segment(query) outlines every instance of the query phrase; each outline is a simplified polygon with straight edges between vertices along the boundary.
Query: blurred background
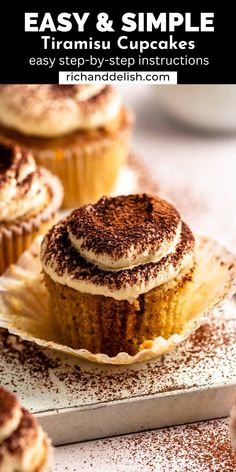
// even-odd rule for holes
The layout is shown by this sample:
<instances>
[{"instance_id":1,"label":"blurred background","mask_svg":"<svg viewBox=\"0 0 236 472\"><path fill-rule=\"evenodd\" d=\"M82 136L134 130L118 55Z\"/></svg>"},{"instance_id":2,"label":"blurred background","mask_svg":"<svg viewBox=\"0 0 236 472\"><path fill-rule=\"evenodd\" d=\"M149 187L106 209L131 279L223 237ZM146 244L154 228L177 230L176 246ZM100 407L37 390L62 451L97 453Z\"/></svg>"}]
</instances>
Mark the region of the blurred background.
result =
<instances>
[{"instance_id":1,"label":"blurred background","mask_svg":"<svg viewBox=\"0 0 236 472\"><path fill-rule=\"evenodd\" d=\"M191 227L200 233L210 235L235 250L236 246L236 98L236 86L165 86L128 85L119 87L125 102L135 111L136 121L133 143L133 148L137 156L147 167L161 192L167 195L176 205Z\"/></svg>"}]
</instances>

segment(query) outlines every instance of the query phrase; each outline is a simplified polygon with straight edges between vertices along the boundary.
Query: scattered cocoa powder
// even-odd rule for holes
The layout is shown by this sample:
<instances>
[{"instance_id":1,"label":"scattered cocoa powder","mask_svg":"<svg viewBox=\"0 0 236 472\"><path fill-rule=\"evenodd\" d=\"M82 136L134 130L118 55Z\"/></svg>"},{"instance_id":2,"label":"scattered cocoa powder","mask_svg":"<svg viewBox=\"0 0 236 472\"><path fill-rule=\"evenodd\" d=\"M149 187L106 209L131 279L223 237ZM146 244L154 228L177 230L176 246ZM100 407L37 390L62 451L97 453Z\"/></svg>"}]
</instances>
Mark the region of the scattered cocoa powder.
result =
<instances>
[{"instance_id":1,"label":"scattered cocoa powder","mask_svg":"<svg viewBox=\"0 0 236 472\"><path fill-rule=\"evenodd\" d=\"M63 447L56 450L53 472L60 472L66 460L70 457L70 464L68 468L68 472L74 471L74 466L79 465L80 472L87 472L92 469L107 472L113 470L117 472L144 472L196 472L232 472L236 470L236 463L234 458L229 435L228 420L215 420L202 423L198 423L141 433L94 441Z\"/></svg>"}]
</instances>

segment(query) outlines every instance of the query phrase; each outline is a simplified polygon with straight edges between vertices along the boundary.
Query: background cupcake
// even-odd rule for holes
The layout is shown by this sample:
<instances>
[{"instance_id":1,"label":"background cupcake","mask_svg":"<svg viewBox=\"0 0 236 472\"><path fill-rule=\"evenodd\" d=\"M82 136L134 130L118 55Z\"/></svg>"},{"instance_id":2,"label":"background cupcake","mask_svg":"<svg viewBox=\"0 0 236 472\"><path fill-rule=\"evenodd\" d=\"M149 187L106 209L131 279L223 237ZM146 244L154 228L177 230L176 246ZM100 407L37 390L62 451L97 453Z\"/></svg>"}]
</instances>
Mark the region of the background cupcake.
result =
<instances>
[{"instance_id":1,"label":"background cupcake","mask_svg":"<svg viewBox=\"0 0 236 472\"><path fill-rule=\"evenodd\" d=\"M31 150L35 157L37 163L46 167L61 178L64 188L64 207L68 208L95 201L104 194L111 193L120 170L128 155L132 120L130 113L122 106L120 96L113 87L101 85L74 85L70 86L56 85L1 85L0 90L0 136L5 136Z\"/></svg>"},{"instance_id":2,"label":"background cupcake","mask_svg":"<svg viewBox=\"0 0 236 472\"><path fill-rule=\"evenodd\" d=\"M22 151L19 146L14 146L5 141L0 142L0 273L4 272L8 265L16 261L22 252L29 247L35 236L45 233L55 221L56 212L60 207L63 195L62 188L59 180L48 171L36 165L32 155L26 151Z\"/></svg>"}]
</instances>

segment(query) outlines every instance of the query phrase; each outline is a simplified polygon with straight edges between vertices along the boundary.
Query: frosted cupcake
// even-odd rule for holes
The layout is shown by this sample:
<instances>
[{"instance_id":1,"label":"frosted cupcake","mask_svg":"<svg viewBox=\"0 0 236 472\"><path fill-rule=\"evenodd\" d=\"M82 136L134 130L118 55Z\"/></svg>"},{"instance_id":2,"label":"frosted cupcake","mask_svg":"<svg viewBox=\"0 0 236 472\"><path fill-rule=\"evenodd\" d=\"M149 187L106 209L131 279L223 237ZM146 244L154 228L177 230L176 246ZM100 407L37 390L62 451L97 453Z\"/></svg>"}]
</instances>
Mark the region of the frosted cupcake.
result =
<instances>
[{"instance_id":1,"label":"frosted cupcake","mask_svg":"<svg viewBox=\"0 0 236 472\"><path fill-rule=\"evenodd\" d=\"M74 85L70 86L54 85L1 85L0 90L0 136L7 137L32 151L37 163L44 166L60 177L63 184L65 193L64 208L74 207L86 203L95 201L104 194L111 193L120 170L126 160L129 150L129 144L132 121L130 113L122 105L120 97L114 87L101 85Z\"/></svg>"},{"instance_id":2,"label":"frosted cupcake","mask_svg":"<svg viewBox=\"0 0 236 472\"><path fill-rule=\"evenodd\" d=\"M50 447L48 439L46 435L37 421L28 411L20 407L15 395L0 387L0 472L46 472Z\"/></svg>"},{"instance_id":3,"label":"frosted cupcake","mask_svg":"<svg viewBox=\"0 0 236 472\"><path fill-rule=\"evenodd\" d=\"M145 347L157 336L170 337L173 333L180 332L187 320L194 266L194 238L191 231L171 204L155 196L140 194L113 198L103 197L96 204L84 206L54 226L45 236L41 250L41 258L46 284L49 290L52 315L61 335L62 342L74 348L83 348L95 353L101 352L113 356L122 351L133 355Z\"/></svg>"},{"instance_id":4,"label":"frosted cupcake","mask_svg":"<svg viewBox=\"0 0 236 472\"><path fill-rule=\"evenodd\" d=\"M14 146L3 140L0 144L0 275L10 264L15 262L23 251L29 247L35 236L45 233L55 222L56 213L61 204L63 196L62 188L59 180L48 171L36 165L32 156L29 152L21 150L19 146Z\"/></svg>"}]
</instances>

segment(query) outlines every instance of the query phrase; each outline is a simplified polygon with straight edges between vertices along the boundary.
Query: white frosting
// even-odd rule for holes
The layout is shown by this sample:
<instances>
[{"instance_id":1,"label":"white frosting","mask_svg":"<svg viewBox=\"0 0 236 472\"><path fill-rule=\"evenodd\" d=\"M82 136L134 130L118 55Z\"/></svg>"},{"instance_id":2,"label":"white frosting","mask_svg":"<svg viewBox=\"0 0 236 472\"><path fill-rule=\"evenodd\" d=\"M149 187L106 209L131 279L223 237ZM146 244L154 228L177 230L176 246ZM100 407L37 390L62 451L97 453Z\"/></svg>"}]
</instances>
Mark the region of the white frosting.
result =
<instances>
[{"instance_id":1,"label":"white frosting","mask_svg":"<svg viewBox=\"0 0 236 472\"><path fill-rule=\"evenodd\" d=\"M138 298L141 294L146 293L155 288L174 279L179 273L183 269L193 264L193 253L188 253L182 259L179 264L175 265L168 260L166 262L161 268L157 275L154 277L151 270L149 276L144 279L144 274L140 274L137 278L135 285L132 285L127 282L119 289L109 287L109 285L98 285L91 280L73 278L66 270L63 275L59 275L57 271L53 265L43 264L43 267L45 271L51 278L55 282L65 285L79 291L79 292L86 293L93 295L102 295L107 297L111 297L117 300L126 300L131 301Z\"/></svg>"},{"instance_id":2,"label":"white frosting","mask_svg":"<svg viewBox=\"0 0 236 472\"><path fill-rule=\"evenodd\" d=\"M176 229L172 239L163 241L160 248L154 251L153 243L147 243L146 248L139 252L132 244L126 254L116 259L108 254L101 253L97 254L92 250L88 250L84 244L85 240L83 238L77 239L69 230L69 237L73 245L85 259L103 270L115 270L113 271L129 269L138 265L153 262L157 262L167 255L174 252L176 246L180 240L182 223L180 222Z\"/></svg>"},{"instance_id":3,"label":"white frosting","mask_svg":"<svg viewBox=\"0 0 236 472\"><path fill-rule=\"evenodd\" d=\"M25 449L23 453L24 454L9 452L6 446L5 451L3 442L2 447L3 458L1 462L0 468L1 472L34 472L38 466L41 466L46 459L46 453L47 453L45 444L46 438L42 429L38 424L37 429L37 433L33 443L30 440L30 444L25 443Z\"/></svg>"},{"instance_id":4,"label":"white frosting","mask_svg":"<svg viewBox=\"0 0 236 472\"><path fill-rule=\"evenodd\" d=\"M47 202L48 196L48 188L46 184L47 179L44 171L37 169L35 162L31 154L24 155L24 159L21 159L22 155L19 148L15 153L12 163L3 173L2 178L0 173L0 222L11 222L43 206ZM29 178L29 183L26 182Z\"/></svg>"},{"instance_id":5,"label":"white frosting","mask_svg":"<svg viewBox=\"0 0 236 472\"><path fill-rule=\"evenodd\" d=\"M111 86L97 85L74 85L72 89L66 89L70 86L36 85L4 85L0 86L0 123L5 126L16 130L24 134L29 135L49 138L58 136L78 130L89 130L104 126L114 119L120 110L121 102L120 96Z\"/></svg>"},{"instance_id":6,"label":"white frosting","mask_svg":"<svg viewBox=\"0 0 236 472\"><path fill-rule=\"evenodd\" d=\"M0 427L0 443L2 443L6 438L10 437L13 433L18 427L21 419L22 417L22 411L19 405L17 403L14 408L13 406L13 411L11 411L11 415Z\"/></svg>"}]
</instances>

